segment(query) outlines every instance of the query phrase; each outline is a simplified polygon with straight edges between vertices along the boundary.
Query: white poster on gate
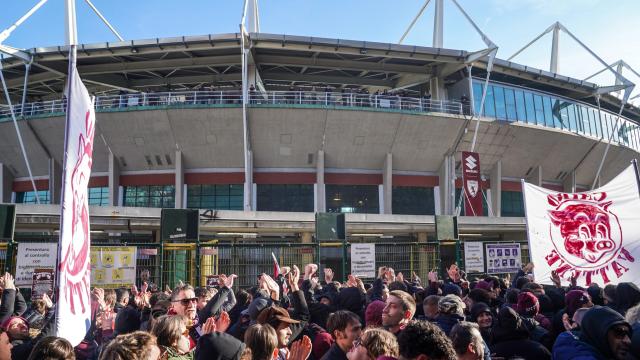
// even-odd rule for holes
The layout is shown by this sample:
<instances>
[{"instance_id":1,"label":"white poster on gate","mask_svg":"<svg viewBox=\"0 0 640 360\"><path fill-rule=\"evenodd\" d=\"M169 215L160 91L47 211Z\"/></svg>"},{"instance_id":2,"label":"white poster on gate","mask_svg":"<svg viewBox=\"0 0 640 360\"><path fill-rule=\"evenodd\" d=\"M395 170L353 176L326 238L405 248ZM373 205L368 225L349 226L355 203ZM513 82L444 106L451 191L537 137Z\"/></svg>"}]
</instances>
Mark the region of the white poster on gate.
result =
<instances>
[{"instance_id":1,"label":"white poster on gate","mask_svg":"<svg viewBox=\"0 0 640 360\"><path fill-rule=\"evenodd\" d=\"M640 283L640 269L636 261L640 256L640 195L635 165L631 165L606 185L591 191L579 193L563 193L542 188L523 182L524 198L531 259L534 264L534 275L537 282L551 285L551 272L555 271L563 281L568 282L572 277L576 277L578 286L586 286L594 282L601 286L623 282Z\"/></svg>"},{"instance_id":2,"label":"white poster on gate","mask_svg":"<svg viewBox=\"0 0 640 360\"><path fill-rule=\"evenodd\" d=\"M15 285L22 287L28 287L30 288L33 282L33 273L35 269L50 269L55 270L56 266L57 247L58 243L19 243L16 260Z\"/></svg>"},{"instance_id":3,"label":"white poster on gate","mask_svg":"<svg viewBox=\"0 0 640 360\"><path fill-rule=\"evenodd\" d=\"M466 273L485 273L484 265L483 242L464 242L465 269Z\"/></svg>"},{"instance_id":4,"label":"white poster on gate","mask_svg":"<svg viewBox=\"0 0 640 360\"><path fill-rule=\"evenodd\" d=\"M376 274L375 263L375 244L351 243L351 274L358 277L367 278L375 278Z\"/></svg>"}]
</instances>

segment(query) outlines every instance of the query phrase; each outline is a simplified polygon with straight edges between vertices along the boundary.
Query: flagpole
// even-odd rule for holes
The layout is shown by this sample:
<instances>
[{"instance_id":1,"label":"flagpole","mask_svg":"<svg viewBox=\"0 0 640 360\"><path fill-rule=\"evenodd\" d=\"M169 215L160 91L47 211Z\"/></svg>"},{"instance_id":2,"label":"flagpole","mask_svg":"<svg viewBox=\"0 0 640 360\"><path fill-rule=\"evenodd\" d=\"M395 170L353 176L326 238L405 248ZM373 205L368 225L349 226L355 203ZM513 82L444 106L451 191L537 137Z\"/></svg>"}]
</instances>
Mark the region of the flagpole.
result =
<instances>
[{"instance_id":1,"label":"flagpole","mask_svg":"<svg viewBox=\"0 0 640 360\"><path fill-rule=\"evenodd\" d=\"M631 161L634 167L636 177L638 188L639 196L640 194L640 175L638 167L638 163L637 159L634 159Z\"/></svg>"}]
</instances>

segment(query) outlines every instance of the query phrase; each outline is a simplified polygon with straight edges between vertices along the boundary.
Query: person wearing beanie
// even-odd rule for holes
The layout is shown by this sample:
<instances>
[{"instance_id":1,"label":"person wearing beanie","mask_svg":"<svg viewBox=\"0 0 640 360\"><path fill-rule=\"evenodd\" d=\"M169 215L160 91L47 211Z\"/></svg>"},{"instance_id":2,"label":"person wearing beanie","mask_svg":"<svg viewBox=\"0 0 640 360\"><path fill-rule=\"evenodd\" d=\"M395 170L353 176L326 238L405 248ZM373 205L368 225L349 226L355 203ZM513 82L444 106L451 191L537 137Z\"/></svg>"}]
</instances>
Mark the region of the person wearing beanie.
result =
<instances>
[{"instance_id":1,"label":"person wearing beanie","mask_svg":"<svg viewBox=\"0 0 640 360\"><path fill-rule=\"evenodd\" d=\"M616 298L615 305L611 307L623 316L624 316L628 309L640 303L640 290L636 284L628 282L619 283L616 289Z\"/></svg>"},{"instance_id":2,"label":"person wearing beanie","mask_svg":"<svg viewBox=\"0 0 640 360\"><path fill-rule=\"evenodd\" d=\"M575 311L580 308L591 308L593 304L589 295L585 290L575 289L566 293L565 298L565 308L560 310L555 314L552 322L553 332L556 336L565 331L565 328L562 319L566 313L571 322Z\"/></svg>"},{"instance_id":3,"label":"person wearing beanie","mask_svg":"<svg viewBox=\"0 0 640 360\"><path fill-rule=\"evenodd\" d=\"M480 302L475 304L474 304L470 311L470 315L469 320L473 322L478 324L483 339L487 344L491 343L491 336L493 321L494 316L489 306L484 303Z\"/></svg>"},{"instance_id":4,"label":"person wearing beanie","mask_svg":"<svg viewBox=\"0 0 640 360\"><path fill-rule=\"evenodd\" d=\"M544 345L547 349L551 350L553 345L553 340L547 330L541 326L539 322L535 318L538 314L540 309L540 305L537 297L532 292L524 291L518 295L518 300L516 308L522 319L523 324L527 329L529 331L531 340L538 342Z\"/></svg>"},{"instance_id":5,"label":"person wearing beanie","mask_svg":"<svg viewBox=\"0 0 640 360\"><path fill-rule=\"evenodd\" d=\"M493 341L490 347L491 353L498 357L508 359L514 357L518 357L527 360L538 360L551 359L551 352L541 344L530 339L530 335L522 320L515 310L509 307L503 307L498 313L497 320L494 326Z\"/></svg>"},{"instance_id":6,"label":"person wearing beanie","mask_svg":"<svg viewBox=\"0 0 640 360\"><path fill-rule=\"evenodd\" d=\"M464 320L464 310L466 307L465 303L456 295L449 294L443 297L439 300L438 307L439 314L435 320L435 324L443 330L445 334L449 334L454 326Z\"/></svg>"},{"instance_id":7,"label":"person wearing beanie","mask_svg":"<svg viewBox=\"0 0 640 360\"><path fill-rule=\"evenodd\" d=\"M581 331L579 334L572 332L563 332L557 339L553 347L553 353L554 359L562 360L569 359L608 359L623 360L627 359L630 354L630 350L632 331L631 327L620 314L614 310L607 307L595 306L585 313L581 323Z\"/></svg>"},{"instance_id":8,"label":"person wearing beanie","mask_svg":"<svg viewBox=\"0 0 640 360\"><path fill-rule=\"evenodd\" d=\"M463 296L462 295L462 288L459 286L453 283L445 283L442 290L443 294L441 295L445 296L450 295L455 295L459 297Z\"/></svg>"},{"instance_id":9,"label":"person wearing beanie","mask_svg":"<svg viewBox=\"0 0 640 360\"><path fill-rule=\"evenodd\" d=\"M3 321L0 326L7 334L12 346L11 351L11 359L16 360L26 360L29 356L36 344L45 337L55 335L55 309L48 313L41 331L34 339L29 336L29 324L25 318L18 316L12 316Z\"/></svg>"},{"instance_id":10,"label":"person wearing beanie","mask_svg":"<svg viewBox=\"0 0 640 360\"><path fill-rule=\"evenodd\" d=\"M368 305L365 312L365 325L368 329L368 327L382 327L382 312L385 306L386 306L385 302L379 300L375 300Z\"/></svg>"}]
</instances>

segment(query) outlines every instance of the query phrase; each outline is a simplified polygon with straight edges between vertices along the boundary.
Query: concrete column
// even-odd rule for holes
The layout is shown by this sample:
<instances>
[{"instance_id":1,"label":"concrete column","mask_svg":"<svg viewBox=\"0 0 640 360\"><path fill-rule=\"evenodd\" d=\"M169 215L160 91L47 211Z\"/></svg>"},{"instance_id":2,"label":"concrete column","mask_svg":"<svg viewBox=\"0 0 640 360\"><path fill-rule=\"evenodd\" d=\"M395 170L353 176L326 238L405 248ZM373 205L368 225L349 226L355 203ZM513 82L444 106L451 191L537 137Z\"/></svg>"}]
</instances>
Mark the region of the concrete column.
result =
<instances>
[{"instance_id":1,"label":"concrete column","mask_svg":"<svg viewBox=\"0 0 640 360\"><path fill-rule=\"evenodd\" d=\"M440 214L445 215L452 215L455 207L455 196L454 179L455 161L454 156L446 155L440 168L439 173L439 181L441 210Z\"/></svg>"},{"instance_id":2,"label":"concrete column","mask_svg":"<svg viewBox=\"0 0 640 360\"><path fill-rule=\"evenodd\" d=\"M119 206L120 190L120 181L119 183L120 175L120 169L118 161L114 154L110 152L108 155L109 168L108 169L108 187L109 199L108 206Z\"/></svg>"},{"instance_id":3,"label":"concrete column","mask_svg":"<svg viewBox=\"0 0 640 360\"><path fill-rule=\"evenodd\" d=\"M14 178L13 174L12 174L7 166L1 163L0 164L0 203L10 203L12 194L12 186Z\"/></svg>"},{"instance_id":4,"label":"concrete column","mask_svg":"<svg viewBox=\"0 0 640 360\"><path fill-rule=\"evenodd\" d=\"M311 252L307 251L303 251L302 254L302 258L303 262L300 266L305 266L305 265L310 263L314 263L314 258L315 252L313 249ZM301 234L301 242L304 244L309 244L309 245L313 243L313 233L309 232L305 232ZM305 250L307 249L306 247Z\"/></svg>"},{"instance_id":5,"label":"concrete column","mask_svg":"<svg viewBox=\"0 0 640 360\"><path fill-rule=\"evenodd\" d=\"M427 251L423 251L423 249L420 249L417 251L418 255L418 266L416 270L413 270L422 278L420 279L424 279L427 277L428 273L431 269L429 269L429 254ZM427 233L422 232L417 234L418 243L419 243L418 247L426 246L427 240Z\"/></svg>"},{"instance_id":6,"label":"concrete column","mask_svg":"<svg viewBox=\"0 0 640 360\"><path fill-rule=\"evenodd\" d=\"M392 174L393 170L392 163L393 157L391 153L387 153L385 158L383 170L383 202L384 214L392 214L392 186L393 188L392 179Z\"/></svg>"},{"instance_id":7,"label":"concrete column","mask_svg":"<svg viewBox=\"0 0 640 360\"><path fill-rule=\"evenodd\" d=\"M51 158L49 160L49 186L50 204L61 204L62 180L62 167L55 159Z\"/></svg>"},{"instance_id":8,"label":"concrete column","mask_svg":"<svg viewBox=\"0 0 640 360\"><path fill-rule=\"evenodd\" d=\"M430 91L432 100L446 100L446 94L443 82L441 78L434 74L434 75L430 80Z\"/></svg>"},{"instance_id":9,"label":"concrete column","mask_svg":"<svg viewBox=\"0 0 640 360\"><path fill-rule=\"evenodd\" d=\"M317 212L326 212L326 201L325 184L324 177L325 169L324 162L325 164L324 151L319 149L317 156L316 167L316 196Z\"/></svg>"},{"instance_id":10,"label":"concrete column","mask_svg":"<svg viewBox=\"0 0 640 360\"><path fill-rule=\"evenodd\" d=\"M497 161L493 167L491 171L490 177L491 195L491 202L493 215L496 217L501 217L501 161Z\"/></svg>"},{"instance_id":11,"label":"concrete column","mask_svg":"<svg viewBox=\"0 0 640 360\"><path fill-rule=\"evenodd\" d=\"M542 186L542 170L541 166L536 166L525 180L526 181L537 186Z\"/></svg>"},{"instance_id":12,"label":"concrete column","mask_svg":"<svg viewBox=\"0 0 640 360\"><path fill-rule=\"evenodd\" d=\"M182 153L180 150L177 150L175 154L175 208L178 209L184 208L183 204L184 202L184 173Z\"/></svg>"},{"instance_id":13,"label":"concrete column","mask_svg":"<svg viewBox=\"0 0 640 360\"><path fill-rule=\"evenodd\" d=\"M576 175L575 171L571 171L565 178L563 182L563 191L567 193L575 193L576 191Z\"/></svg>"},{"instance_id":14,"label":"concrete column","mask_svg":"<svg viewBox=\"0 0 640 360\"><path fill-rule=\"evenodd\" d=\"M252 205L253 203L253 162L252 151L248 149L247 156L247 160L248 164L245 170L244 196L244 211L250 211L255 210Z\"/></svg>"}]
</instances>

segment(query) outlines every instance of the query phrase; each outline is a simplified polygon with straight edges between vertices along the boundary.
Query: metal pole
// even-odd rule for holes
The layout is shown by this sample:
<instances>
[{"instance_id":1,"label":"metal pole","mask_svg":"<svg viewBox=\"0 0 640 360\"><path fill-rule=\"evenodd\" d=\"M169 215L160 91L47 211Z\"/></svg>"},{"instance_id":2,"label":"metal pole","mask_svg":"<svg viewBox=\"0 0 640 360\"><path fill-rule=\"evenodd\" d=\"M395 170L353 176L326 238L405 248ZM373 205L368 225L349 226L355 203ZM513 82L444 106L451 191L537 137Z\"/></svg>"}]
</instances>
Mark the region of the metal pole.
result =
<instances>
[{"instance_id":1,"label":"metal pole","mask_svg":"<svg viewBox=\"0 0 640 360\"><path fill-rule=\"evenodd\" d=\"M601 160L593 182L591 189L595 188L595 186L599 178L602 169L611 144L613 138L613 134L617 131L620 121L620 117L622 112L624 108L624 103L623 103L617 116L616 121L614 127L609 135L609 137L606 148ZM599 108L600 107L599 96L597 99ZM602 121L601 124L602 126Z\"/></svg>"},{"instance_id":2,"label":"metal pole","mask_svg":"<svg viewBox=\"0 0 640 360\"><path fill-rule=\"evenodd\" d=\"M443 30L444 26L443 22L444 10L444 0L436 0L435 5L434 23L433 38L433 48L443 48Z\"/></svg>"},{"instance_id":3,"label":"metal pole","mask_svg":"<svg viewBox=\"0 0 640 360\"><path fill-rule=\"evenodd\" d=\"M33 56L30 63L25 63L25 77L24 81L22 98L21 105L21 116L24 116L24 110L26 102L27 89L28 83L28 78L30 71L31 65L33 60Z\"/></svg>"},{"instance_id":4,"label":"metal pole","mask_svg":"<svg viewBox=\"0 0 640 360\"><path fill-rule=\"evenodd\" d=\"M422 15L424 12L430 1L431 0L426 0L424 4L412 21L407 29L402 36L398 42L398 44L402 44L402 43L417 21Z\"/></svg>"},{"instance_id":5,"label":"metal pole","mask_svg":"<svg viewBox=\"0 0 640 360\"><path fill-rule=\"evenodd\" d=\"M32 15L42 6L49 0L42 0L37 4L23 16L12 25L11 26L0 33L0 43L1 43L9 37L12 32Z\"/></svg>"},{"instance_id":6,"label":"metal pole","mask_svg":"<svg viewBox=\"0 0 640 360\"><path fill-rule=\"evenodd\" d=\"M37 204L40 204L40 200L38 194L37 188L35 183L30 165L27 155L23 140L20 132L15 114L6 83L2 70L2 57L0 57L0 77L7 102L16 131L18 139L28 172L29 176L34 192Z\"/></svg>"},{"instance_id":7,"label":"metal pole","mask_svg":"<svg viewBox=\"0 0 640 360\"><path fill-rule=\"evenodd\" d=\"M85 1L92 9L96 14L104 23L111 31L120 41L125 41L122 37L101 13L94 5L90 0L85 0Z\"/></svg>"}]
</instances>

